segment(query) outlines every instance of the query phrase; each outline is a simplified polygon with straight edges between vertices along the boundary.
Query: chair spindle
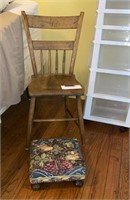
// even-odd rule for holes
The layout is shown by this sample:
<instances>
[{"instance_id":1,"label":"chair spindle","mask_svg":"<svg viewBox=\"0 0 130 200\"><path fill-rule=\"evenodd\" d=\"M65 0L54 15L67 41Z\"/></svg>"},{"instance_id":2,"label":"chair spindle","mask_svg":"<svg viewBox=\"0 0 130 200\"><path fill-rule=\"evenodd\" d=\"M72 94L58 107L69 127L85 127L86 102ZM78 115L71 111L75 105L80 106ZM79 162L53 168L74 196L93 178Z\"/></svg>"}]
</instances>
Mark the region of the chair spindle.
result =
<instances>
[{"instance_id":1,"label":"chair spindle","mask_svg":"<svg viewBox=\"0 0 130 200\"><path fill-rule=\"evenodd\" d=\"M44 59L43 52L44 51L40 50L40 54L41 66L41 73L43 76L44 72Z\"/></svg>"},{"instance_id":2,"label":"chair spindle","mask_svg":"<svg viewBox=\"0 0 130 200\"><path fill-rule=\"evenodd\" d=\"M58 50L56 50L55 59L55 73L58 74Z\"/></svg>"},{"instance_id":3,"label":"chair spindle","mask_svg":"<svg viewBox=\"0 0 130 200\"><path fill-rule=\"evenodd\" d=\"M48 50L48 74L52 73L51 72L51 50Z\"/></svg>"},{"instance_id":4,"label":"chair spindle","mask_svg":"<svg viewBox=\"0 0 130 200\"><path fill-rule=\"evenodd\" d=\"M66 49L65 51L64 49L63 54L62 67L62 73L65 74L65 68L66 56Z\"/></svg>"}]
</instances>

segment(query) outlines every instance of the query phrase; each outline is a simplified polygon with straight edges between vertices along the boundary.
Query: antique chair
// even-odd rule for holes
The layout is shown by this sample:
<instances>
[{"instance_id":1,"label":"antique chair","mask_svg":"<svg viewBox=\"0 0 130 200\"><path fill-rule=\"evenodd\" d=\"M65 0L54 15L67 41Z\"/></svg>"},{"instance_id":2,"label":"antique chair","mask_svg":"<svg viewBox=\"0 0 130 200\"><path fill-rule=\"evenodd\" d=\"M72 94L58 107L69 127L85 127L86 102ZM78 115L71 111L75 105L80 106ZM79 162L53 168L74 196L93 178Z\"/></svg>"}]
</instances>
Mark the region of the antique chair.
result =
<instances>
[{"instance_id":1,"label":"antique chair","mask_svg":"<svg viewBox=\"0 0 130 200\"><path fill-rule=\"evenodd\" d=\"M74 73L74 68L81 30L83 17L84 13L82 12L76 16L36 16L28 15L22 10L22 18L27 38L29 48L30 56L32 64L33 72L32 80L28 88L29 93L30 97L30 105L28 125L27 135L27 139L26 148L29 148L31 138L31 134L33 122L58 121L70 121L74 120L79 126L81 139L81 144L83 147L84 137L84 128L82 112L81 97L84 93L83 87L81 85L76 79ZM60 96L64 98L66 112L68 112L70 117L66 116L60 119L40 119L34 118L34 114L35 108L38 104L36 106L36 98L45 96ZM53 32L52 35L52 39L41 41L35 41L31 38L30 29L33 28L47 29L50 31L67 29L68 32L70 29L75 30L74 33L75 34L74 39L64 41L59 39L53 39ZM52 140L48 139L48 141L43 140L33 141L31 145L31 163L34 162L36 151L41 156L43 152L48 152L54 148L50 144ZM73 117L73 116L67 106L67 98L71 96L75 97L77 104L77 117ZM45 181L38 177L36 178L34 173L35 167L31 165L30 168L31 172L30 179L33 186L40 183ZM40 49L41 69L39 74L38 71L35 59L35 55L34 52ZM70 139L70 146L77 146L78 150L78 154L80 155L80 150L76 140ZM63 147L63 142L59 139L55 139L55 143ZM85 172L85 168L83 165L83 176L78 179L84 179ZM69 51L70 58L68 62L67 55L68 55L67 51ZM81 160L82 160L82 156L78 156L77 161ZM84 165L82 161L80 161L80 168L82 164ZM43 149L46 145L48 150ZM45 63L46 56L47 56L47 61ZM66 143L69 143L68 138ZM60 179L55 179L56 182ZM48 56L45 53L43 52L47 52ZM70 64L67 63L70 61Z\"/></svg>"}]
</instances>

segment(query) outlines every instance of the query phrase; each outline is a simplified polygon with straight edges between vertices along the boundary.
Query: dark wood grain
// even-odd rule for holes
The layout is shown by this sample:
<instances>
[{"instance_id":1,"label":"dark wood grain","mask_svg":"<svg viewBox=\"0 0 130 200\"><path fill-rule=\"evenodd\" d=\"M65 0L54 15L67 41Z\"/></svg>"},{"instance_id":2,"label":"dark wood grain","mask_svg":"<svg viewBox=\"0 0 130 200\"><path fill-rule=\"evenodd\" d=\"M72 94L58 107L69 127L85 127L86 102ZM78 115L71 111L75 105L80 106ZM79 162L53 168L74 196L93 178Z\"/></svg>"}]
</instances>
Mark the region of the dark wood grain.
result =
<instances>
[{"instance_id":1,"label":"dark wood grain","mask_svg":"<svg viewBox=\"0 0 130 200\"><path fill-rule=\"evenodd\" d=\"M43 184L41 191L32 191L29 180L29 152L25 150L25 141L27 125L27 118L29 106L29 100L23 96L21 103L17 104L19 105L11 106L2 116L1 150L1 199L74 199L113 199L117 200L122 199L128 200L129 198L128 194L129 190L129 145L128 130L123 133L120 132L119 127L90 121L85 121L85 149L87 169L87 175L83 187L79 188L75 187L72 182L50 183ZM74 122L49 122L45 123L35 123L33 129L32 139L38 138L59 137L75 137L79 139L79 130L77 126ZM55 106L52 106L52 99L49 97L45 99L41 98L39 102L40 105L39 116L47 117L51 117L64 115L64 105L61 99L53 99ZM69 99L69 105L72 111L76 114L76 105L74 99Z\"/></svg>"}]
</instances>

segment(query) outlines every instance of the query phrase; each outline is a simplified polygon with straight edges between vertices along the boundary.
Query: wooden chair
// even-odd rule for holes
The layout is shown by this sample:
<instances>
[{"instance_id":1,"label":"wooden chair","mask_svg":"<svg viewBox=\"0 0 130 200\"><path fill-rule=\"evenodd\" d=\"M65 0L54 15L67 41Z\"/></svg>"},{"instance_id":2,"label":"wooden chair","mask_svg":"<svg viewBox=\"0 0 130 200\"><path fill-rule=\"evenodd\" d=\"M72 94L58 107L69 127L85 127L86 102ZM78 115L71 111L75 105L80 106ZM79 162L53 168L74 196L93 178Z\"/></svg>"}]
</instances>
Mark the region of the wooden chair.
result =
<instances>
[{"instance_id":1,"label":"wooden chair","mask_svg":"<svg viewBox=\"0 0 130 200\"><path fill-rule=\"evenodd\" d=\"M33 122L56 121L66 121L73 120L77 122L79 126L80 130L81 137L82 143L84 140L84 128L82 112L81 97L84 93L83 87L81 85L76 79L74 73L74 68L81 30L84 13L82 11L79 16L37 16L28 15L22 10L22 18L27 38L29 49L33 72L32 80L28 88L30 97L31 97L30 104L29 117L27 135L27 140L26 147L28 148L30 144L32 127ZM42 97L44 96L62 96L65 100L65 106L67 111L70 115L70 117L66 117L63 119L34 119L34 113L36 101L36 97ZM31 38L30 29L31 28L49 29L51 32L51 29L75 29L75 35L74 40L65 41L61 40L55 41L51 40L41 41L35 41ZM66 105L67 99L70 96L76 96L78 116L77 117L73 117L70 112ZM36 64L34 51L40 50L41 69L39 74ZM82 87L78 89L62 89L61 86L72 86L79 85ZM48 58L47 67L44 60L44 51L48 51ZM71 57L69 67L68 66L67 55L67 51L71 52ZM59 50L62 57L62 66L58 66L59 60ZM54 56L56 60L52 62L52 51L53 51L53 60L54 60ZM52 63L54 66L54 62L55 65L52 71ZM55 56L54 55L55 50ZM61 60L61 55L60 58Z\"/></svg>"}]
</instances>

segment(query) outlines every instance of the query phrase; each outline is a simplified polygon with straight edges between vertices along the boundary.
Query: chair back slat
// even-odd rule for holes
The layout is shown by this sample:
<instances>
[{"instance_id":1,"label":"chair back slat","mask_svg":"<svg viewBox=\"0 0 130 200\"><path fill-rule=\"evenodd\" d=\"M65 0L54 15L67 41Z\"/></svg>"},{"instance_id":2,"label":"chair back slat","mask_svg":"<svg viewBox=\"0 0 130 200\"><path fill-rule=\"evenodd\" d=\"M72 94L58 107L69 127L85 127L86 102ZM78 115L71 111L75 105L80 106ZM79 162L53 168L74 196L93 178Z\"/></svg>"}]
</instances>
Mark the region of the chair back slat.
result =
<instances>
[{"instance_id":1,"label":"chair back slat","mask_svg":"<svg viewBox=\"0 0 130 200\"><path fill-rule=\"evenodd\" d=\"M41 74L45 74L46 73L50 74L53 73L57 74L60 73L72 75L74 72L74 68L77 52L79 41L80 36L83 17L84 13L82 11L79 16L58 16L60 17L45 16L27 15L23 10L22 12L22 17L24 25L27 38L32 65L34 75L37 76L38 72L35 59L34 51L40 50L41 70ZM57 29L69 29L73 29L75 35L73 39L69 39L64 41L64 37L60 38L54 40L54 37L52 33L52 39L40 40L32 40L30 32L30 28L39 28L43 30L46 29ZM48 57L45 53L43 57L43 51L48 51ZM70 55L69 63L68 60L68 51ZM70 35L68 33L69 31L67 30L66 34ZM44 39L44 35L43 33L43 37Z\"/></svg>"},{"instance_id":2,"label":"chair back slat","mask_svg":"<svg viewBox=\"0 0 130 200\"><path fill-rule=\"evenodd\" d=\"M64 49L68 50L72 50L74 46L74 42L72 41L34 41L32 42L33 46L34 51L35 50L40 50L38 49L43 50L50 50L48 49L53 50L64 50Z\"/></svg>"},{"instance_id":3,"label":"chair back slat","mask_svg":"<svg viewBox=\"0 0 130 200\"><path fill-rule=\"evenodd\" d=\"M78 16L69 16L63 17L59 16L61 17L44 16L33 16L29 15L28 17L28 21L29 27L34 28L40 28L42 27L44 29L76 29L77 27L78 22L79 18Z\"/></svg>"}]
</instances>

